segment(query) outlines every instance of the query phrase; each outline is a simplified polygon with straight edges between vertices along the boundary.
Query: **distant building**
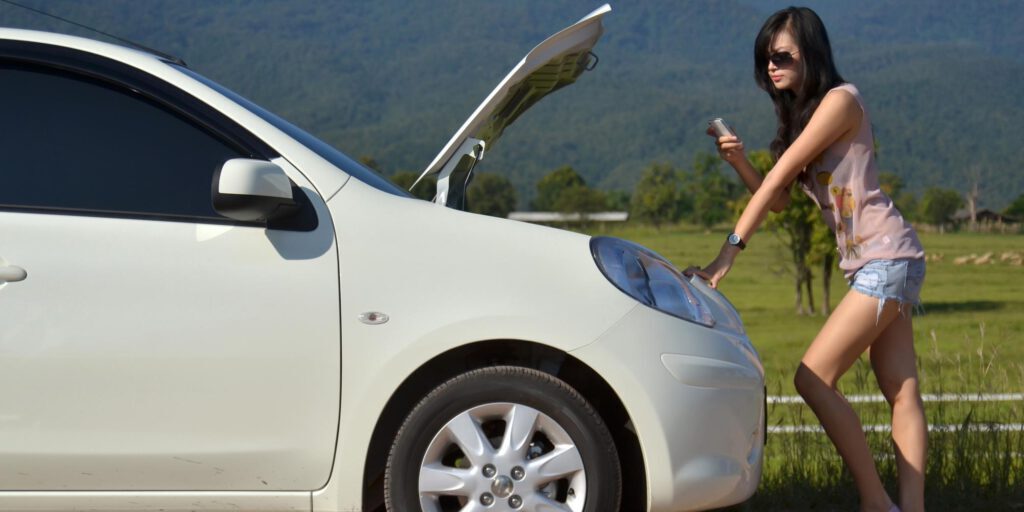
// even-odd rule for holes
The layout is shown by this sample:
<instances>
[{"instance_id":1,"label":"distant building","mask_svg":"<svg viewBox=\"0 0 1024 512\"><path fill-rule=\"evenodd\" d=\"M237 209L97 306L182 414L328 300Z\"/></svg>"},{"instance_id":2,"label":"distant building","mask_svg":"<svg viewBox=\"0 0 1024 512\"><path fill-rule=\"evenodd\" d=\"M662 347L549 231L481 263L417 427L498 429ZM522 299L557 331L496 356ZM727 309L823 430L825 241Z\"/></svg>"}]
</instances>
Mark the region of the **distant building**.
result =
<instances>
[{"instance_id":1,"label":"distant building","mask_svg":"<svg viewBox=\"0 0 1024 512\"><path fill-rule=\"evenodd\" d=\"M548 212L519 211L509 213L508 219L534 223L573 223L596 222L623 222L627 221L629 216L628 212L618 212L614 211L608 212L576 213Z\"/></svg>"},{"instance_id":2,"label":"distant building","mask_svg":"<svg viewBox=\"0 0 1024 512\"><path fill-rule=\"evenodd\" d=\"M1018 223L1019 219L1003 215L988 209L980 209L976 211L976 221L980 224L997 224L1001 223L1006 224L1011 224ZM969 223L971 219L970 211L966 209L961 209L954 213L951 218L952 222L958 224Z\"/></svg>"}]
</instances>

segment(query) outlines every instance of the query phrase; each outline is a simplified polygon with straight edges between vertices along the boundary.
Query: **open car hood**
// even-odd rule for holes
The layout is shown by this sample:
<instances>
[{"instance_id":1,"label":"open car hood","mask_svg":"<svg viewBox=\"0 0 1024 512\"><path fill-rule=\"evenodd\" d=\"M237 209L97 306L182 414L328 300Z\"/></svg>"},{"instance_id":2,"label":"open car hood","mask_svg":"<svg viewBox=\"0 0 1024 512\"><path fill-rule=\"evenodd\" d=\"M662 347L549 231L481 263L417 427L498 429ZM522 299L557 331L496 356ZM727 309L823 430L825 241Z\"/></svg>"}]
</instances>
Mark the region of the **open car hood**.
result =
<instances>
[{"instance_id":1,"label":"open car hood","mask_svg":"<svg viewBox=\"0 0 1024 512\"><path fill-rule=\"evenodd\" d=\"M603 32L602 17L612 9L606 3L572 25L551 36L530 51L505 77L466 121L419 177L416 183L430 175L437 175L438 185L434 202L463 210L465 202L465 190L474 166L500 137L504 130L524 112L543 97L574 82L585 71L592 69L598 60L591 52Z\"/></svg>"}]
</instances>

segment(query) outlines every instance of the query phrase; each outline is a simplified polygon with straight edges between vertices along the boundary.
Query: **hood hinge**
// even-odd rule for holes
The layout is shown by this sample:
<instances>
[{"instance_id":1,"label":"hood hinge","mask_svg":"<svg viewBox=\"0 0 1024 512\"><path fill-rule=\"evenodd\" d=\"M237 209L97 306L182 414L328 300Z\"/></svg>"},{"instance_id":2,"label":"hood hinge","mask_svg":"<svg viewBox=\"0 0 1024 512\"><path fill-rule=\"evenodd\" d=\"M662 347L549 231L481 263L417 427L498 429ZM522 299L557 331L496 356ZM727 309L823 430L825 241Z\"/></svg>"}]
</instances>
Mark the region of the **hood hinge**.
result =
<instances>
[{"instance_id":1,"label":"hood hinge","mask_svg":"<svg viewBox=\"0 0 1024 512\"><path fill-rule=\"evenodd\" d=\"M436 194L432 202L445 206L465 210L466 204L466 191L471 180L473 170L478 162L484 158L486 142L480 139L467 138L438 173Z\"/></svg>"}]
</instances>

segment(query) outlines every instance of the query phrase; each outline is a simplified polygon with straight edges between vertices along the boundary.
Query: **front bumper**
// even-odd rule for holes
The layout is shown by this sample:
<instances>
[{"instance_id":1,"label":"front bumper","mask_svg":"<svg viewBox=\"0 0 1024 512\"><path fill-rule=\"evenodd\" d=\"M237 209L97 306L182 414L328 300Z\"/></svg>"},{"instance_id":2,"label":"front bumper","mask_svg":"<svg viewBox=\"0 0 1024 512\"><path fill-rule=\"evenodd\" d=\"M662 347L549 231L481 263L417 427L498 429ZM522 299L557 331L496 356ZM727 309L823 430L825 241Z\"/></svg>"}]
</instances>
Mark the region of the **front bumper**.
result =
<instances>
[{"instance_id":1,"label":"front bumper","mask_svg":"<svg viewBox=\"0 0 1024 512\"><path fill-rule=\"evenodd\" d=\"M706 328L639 305L596 341L571 353L603 376L618 394L631 418L643 453L647 474L649 510L653 512L695 510L726 506L743 501L755 491L760 478L764 443L764 370L757 355L744 334Z\"/></svg>"}]
</instances>

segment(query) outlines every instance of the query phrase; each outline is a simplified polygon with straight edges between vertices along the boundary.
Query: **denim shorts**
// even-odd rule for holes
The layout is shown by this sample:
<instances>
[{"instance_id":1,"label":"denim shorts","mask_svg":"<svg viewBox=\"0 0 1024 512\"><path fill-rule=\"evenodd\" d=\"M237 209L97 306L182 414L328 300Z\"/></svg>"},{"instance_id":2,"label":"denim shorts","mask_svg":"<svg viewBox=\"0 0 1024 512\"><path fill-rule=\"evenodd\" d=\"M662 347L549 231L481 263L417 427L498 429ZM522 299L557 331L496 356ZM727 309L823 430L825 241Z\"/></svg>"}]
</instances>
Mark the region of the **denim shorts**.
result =
<instances>
[{"instance_id":1,"label":"denim shorts","mask_svg":"<svg viewBox=\"0 0 1024 512\"><path fill-rule=\"evenodd\" d=\"M850 282L850 288L869 296L879 298L878 315L880 316L884 303L888 300L898 301L902 313L904 305L921 306L920 293L924 282L926 267L924 259L877 259L869 261L854 274Z\"/></svg>"}]
</instances>

